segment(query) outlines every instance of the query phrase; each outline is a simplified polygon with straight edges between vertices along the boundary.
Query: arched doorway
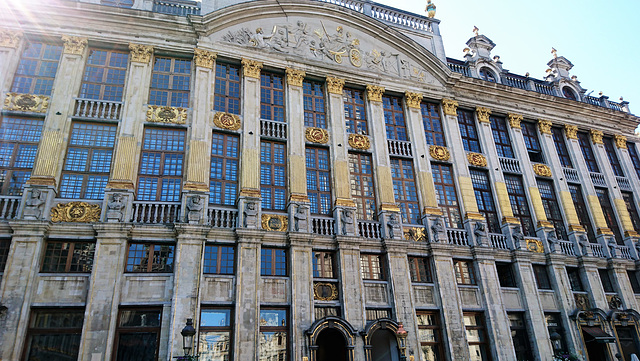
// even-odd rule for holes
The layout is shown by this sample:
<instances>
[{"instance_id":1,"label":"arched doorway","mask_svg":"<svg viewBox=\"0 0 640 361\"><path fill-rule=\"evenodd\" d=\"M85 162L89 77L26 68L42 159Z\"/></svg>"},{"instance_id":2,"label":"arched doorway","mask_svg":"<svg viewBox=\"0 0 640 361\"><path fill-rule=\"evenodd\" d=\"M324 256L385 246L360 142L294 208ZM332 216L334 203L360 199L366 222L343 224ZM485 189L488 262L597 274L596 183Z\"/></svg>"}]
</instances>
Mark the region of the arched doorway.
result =
<instances>
[{"instance_id":1,"label":"arched doorway","mask_svg":"<svg viewBox=\"0 0 640 361\"><path fill-rule=\"evenodd\" d=\"M344 336L337 330L333 328L327 328L320 332L316 341L317 348L316 355L316 361L347 361L347 345Z\"/></svg>"},{"instance_id":2,"label":"arched doorway","mask_svg":"<svg viewBox=\"0 0 640 361\"><path fill-rule=\"evenodd\" d=\"M400 361L400 355L396 333L400 325L392 319L379 319L367 325L363 333L365 353L365 361Z\"/></svg>"},{"instance_id":3,"label":"arched doorway","mask_svg":"<svg viewBox=\"0 0 640 361\"><path fill-rule=\"evenodd\" d=\"M309 337L310 353L310 361L354 361L354 356L355 338L357 331L346 321L338 317L332 316L328 316L314 322L314 324L306 332Z\"/></svg>"},{"instance_id":4,"label":"arched doorway","mask_svg":"<svg viewBox=\"0 0 640 361\"><path fill-rule=\"evenodd\" d=\"M609 333L606 320L607 318L605 312L597 308L586 311L578 311L575 318L577 322L588 361L611 361L611 350L609 344L616 342L616 338Z\"/></svg>"},{"instance_id":5,"label":"arched doorway","mask_svg":"<svg viewBox=\"0 0 640 361\"><path fill-rule=\"evenodd\" d=\"M617 339L619 350L623 361L631 361L632 355L640 356L640 336L639 329L640 315L636 310L629 309L621 311L616 310L611 313L610 318L611 326L615 333Z\"/></svg>"}]
</instances>

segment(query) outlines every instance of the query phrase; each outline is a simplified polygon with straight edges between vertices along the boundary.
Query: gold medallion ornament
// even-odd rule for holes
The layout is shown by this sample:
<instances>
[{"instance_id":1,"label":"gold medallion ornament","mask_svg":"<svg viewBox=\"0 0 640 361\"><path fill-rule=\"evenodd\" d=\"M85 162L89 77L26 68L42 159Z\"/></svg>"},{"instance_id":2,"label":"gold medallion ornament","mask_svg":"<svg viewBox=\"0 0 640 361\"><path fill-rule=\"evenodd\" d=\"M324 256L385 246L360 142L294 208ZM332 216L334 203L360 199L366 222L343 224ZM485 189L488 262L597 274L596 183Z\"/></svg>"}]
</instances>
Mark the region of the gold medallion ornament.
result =
<instances>
[{"instance_id":1,"label":"gold medallion ornament","mask_svg":"<svg viewBox=\"0 0 640 361\"><path fill-rule=\"evenodd\" d=\"M243 72L244 76L253 78L260 79L260 73L263 66L263 63L258 61L251 60L244 58L242 58L241 63L243 68Z\"/></svg>"},{"instance_id":2,"label":"gold medallion ornament","mask_svg":"<svg viewBox=\"0 0 640 361\"><path fill-rule=\"evenodd\" d=\"M286 68L287 83L291 86L295 86L302 87L303 85L303 81L306 74L305 71L291 68Z\"/></svg>"},{"instance_id":3,"label":"gold medallion ornament","mask_svg":"<svg viewBox=\"0 0 640 361\"><path fill-rule=\"evenodd\" d=\"M372 85L367 85L366 88L369 101L382 102L382 96L385 92L385 88L380 86Z\"/></svg>"},{"instance_id":4,"label":"gold medallion ornament","mask_svg":"<svg viewBox=\"0 0 640 361\"><path fill-rule=\"evenodd\" d=\"M358 68L362 66L362 58L360 50L355 48L352 48L349 52L349 59L352 65ZM356 46L359 45L359 40L355 38L354 43Z\"/></svg>"},{"instance_id":5,"label":"gold medallion ornament","mask_svg":"<svg viewBox=\"0 0 640 361\"><path fill-rule=\"evenodd\" d=\"M429 153L432 158L438 160L444 161L448 161L450 158L450 153L446 147L441 146L431 145L429 148Z\"/></svg>"},{"instance_id":6,"label":"gold medallion ornament","mask_svg":"<svg viewBox=\"0 0 640 361\"><path fill-rule=\"evenodd\" d=\"M195 48L194 51L194 59L195 65L201 67L205 68L212 69L215 61L217 57L217 53L204 50Z\"/></svg>"},{"instance_id":7,"label":"gold medallion ornament","mask_svg":"<svg viewBox=\"0 0 640 361\"><path fill-rule=\"evenodd\" d=\"M442 99L443 111L445 115L453 116L457 116L457 114L458 102L450 99Z\"/></svg>"},{"instance_id":8,"label":"gold medallion ornament","mask_svg":"<svg viewBox=\"0 0 640 361\"><path fill-rule=\"evenodd\" d=\"M521 123L523 119L523 115L511 113L510 112L507 116L511 128L516 129L521 129Z\"/></svg>"},{"instance_id":9,"label":"gold medallion ornament","mask_svg":"<svg viewBox=\"0 0 640 361\"><path fill-rule=\"evenodd\" d=\"M486 167L487 165L487 160L485 156L481 154L477 153L469 152L471 153L467 153L467 158L469 162L470 165L475 166L482 167Z\"/></svg>"},{"instance_id":10,"label":"gold medallion ornament","mask_svg":"<svg viewBox=\"0 0 640 361\"><path fill-rule=\"evenodd\" d=\"M618 135L614 135L614 140L617 147L617 148L622 149L627 149L627 138L626 136Z\"/></svg>"},{"instance_id":11,"label":"gold medallion ornament","mask_svg":"<svg viewBox=\"0 0 640 361\"><path fill-rule=\"evenodd\" d=\"M7 93L4 103L4 109L11 111L21 111L39 113L45 113L48 108L50 98L48 96L27 94L11 93Z\"/></svg>"},{"instance_id":12,"label":"gold medallion ornament","mask_svg":"<svg viewBox=\"0 0 640 361\"><path fill-rule=\"evenodd\" d=\"M85 202L72 202L64 204L62 203L57 204L55 208L51 209L51 222L78 222L82 223L97 222L100 220L101 208L99 204L89 204Z\"/></svg>"},{"instance_id":13,"label":"gold medallion ornament","mask_svg":"<svg viewBox=\"0 0 640 361\"><path fill-rule=\"evenodd\" d=\"M409 228L404 228L403 230L404 238L409 241L420 242L426 242L427 240L427 236L425 230L425 228L421 227L413 227Z\"/></svg>"},{"instance_id":14,"label":"gold medallion ornament","mask_svg":"<svg viewBox=\"0 0 640 361\"><path fill-rule=\"evenodd\" d=\"M324 144L328 143L329 139L329 135L327 131L323 129L319 128L312 127L308 128L307 128L305 132L305 136L306 140L313 143Z\"/></svg>"},{"instance_id":15,"label":"gold medallion ornament","mask_svg":"<svg viewBox=\"0 0 640 361\"><path fill-rule=\"evenodd\" d=\"M161 123L184 124L186 123L187 113L187 109L183 108L179 108L166 106L160 106L150 105L148 107L146 120L149 122Z\"/></svg>"},{"instance_id":16,"label":"gold medallion ornament","mask_svg":"<svg viewBox=\"0 0 640 361\"><path fill-rule=\"evenodd\" d=\"M6 30L0 30L0 47L11 48L17 48L22 37L22 33L16 31Z\"/></svg>"},{"instance_id":17,"label":"gold medallion ornament","mask_svg":"<svg viewBox=\"0 0 640 361\"><path fill-rule=\"evenodd\" d=\"M221 112L217 112L214 116L213 123L214 121L214 125L222 129L233 130L237 130L241 128L241 123L240 119L238 115Z\"/></svg>"},{"instance_id":18,"label":"gold medallion ornament","mask_svg":"<svg viewBox=\"0 0 640 361\"><path fill-rule=\"evenodd\" d=\"M154 50L152 46L148 46L139 44L130 43L129 46L131 57L131 61L141 63L148 64L150 60Z\"/></svg>"},{"instance_id":19,"label":"gold medallion ornament","mask_svg":"<svg viewBox=\"0 0 640 361\"><path fill-rule=\"evenodd\" d=\"M603 136L603 132L598 130L591 129L590 132L593 144L603 144L603 139L602 141Z\"/></svg>"},{"instance_id":20,"label":"gold medallion ornament","mask_svg":"<svg viewBox=\"0 0 640 361\"><path fill-rule=\"evenodd\" d=\"M552 134L551 129L552 125L553 125L551 121L540 119L538 121L538 126L541 133L542 134Z\"/></svg>"},{"instance_id":21,"label":"gold medallion ornament","mask_svg":"<svg viewBox=\"0 0 640 361\"><path fill-rule=\"evenodd\" d=\"M269 231L273 231L286 232L288 229L288 218L283 215L274 215L262 214L262 229Z\"/></svg>"},{"instance_id":22,"label":"gold medallion ornament","mask_svg":"<svg viewBox=\"0 0 640 361\"><path fill-rule=\"evenodd\" d=\"M577 137L578 127L573 125L567 125L569 124L565 125L565 129L566 137L569 139L577 139Z\"/></svg>"},{"instance_id":23,"label":"gold medallion ornament","mask_svg":"<svg viewBox=\"0 0 640 361\"><path fill-rule=\"evenodd\" d=\"M406 103L409 108L420 109L421 107L421 102L423 98L423 94L407 91L405 94Z\"/></svg>"},{"instance_id":24,"label":"gold medallion ornament","mask_svg":"<svg viewBox=\"0 0 640 361\"><path fill-rule=\"evenodd\" d=\"M492 113L490 108L482 107L477 107L476 110L477 115L479 123L490 123L490 116Z\"/></svg>"},{"instance_id":25,"label":"gold medallion ornament","mask_svg":"<svg viewBox=\"0 0 640 361\"><path fill-rule=\"evenodd\" d=\"M331 94L343 95L343 88L346 80L334 77L327 77L326 80L328 92Z\"/></svg>"},{"instance_id":26,"label":"gold medallion ornament","mask_svg":"<svg viewBox=\"0 0 640 361\"><path fill-rule=\"evenodd\" d=\"M536 175L546 177L551 177L552 175L551 168L544 164L533 164L533 169Z\"/></svg>"},{"instance_id":27,"label":"gold medallion ornament","mask_svg":"<svg viewBox=\"0 0 640 361\"><path fill-rule=\"evenodd\" d=\"M364 135L358 134L350 134L348 140L350 146L355 149L366 150L370 149L370 141L368 137Z\"/></svg>"},{"instance_id":28,"label":"gold medallion ornament","mask_svg":"<svg viewBox=\"0 0 640 361\"><path fill-rule=\"evenodd\" d=\"M543 253L544 249L543 245L541 241L536 239L528 239L527 242L527 249L532 252L539 253Z\"/></svg>"},{"instance_id":29,"label":"gold medallion ornament","mask_svg":"<svg viewBox=\"0 0 640 361\"><path fill-rule=\"evenodd\" d=\"M88 43L88 38L80 37L64 35L61 37L64 43L64 53L72 55L82 55Z\"/></svg>"},{"instance_id":30,"label":"gold medallion ornament","mask_svg":"<svg viewBox=\"0 0 640 361\"><path fill-rule=\"evenodd\" d=\"M338 290L335 284L330 283L326 282L319 282L314 284L314 299L322 301L332 301L338 299Z\"/></svg>"}]
</instances>

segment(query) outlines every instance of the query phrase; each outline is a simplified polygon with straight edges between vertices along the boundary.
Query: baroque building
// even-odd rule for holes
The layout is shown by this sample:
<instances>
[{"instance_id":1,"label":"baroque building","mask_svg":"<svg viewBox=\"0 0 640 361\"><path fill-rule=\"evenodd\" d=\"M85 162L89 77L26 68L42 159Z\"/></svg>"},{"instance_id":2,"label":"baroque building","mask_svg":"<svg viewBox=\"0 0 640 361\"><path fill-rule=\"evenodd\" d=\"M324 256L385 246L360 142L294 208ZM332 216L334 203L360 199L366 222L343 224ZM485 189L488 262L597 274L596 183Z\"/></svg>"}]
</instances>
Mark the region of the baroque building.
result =
<instances>
[{"instance_id":1,"label":"baroque building","mask_svg":"<svg viewBox=\"0 0 640 361\"><path fill-rule=\"evenodd\" d=\"M635 131L640 119L630 113L627 102L589 96L571 71L572 63L554 50L544 80L511 73L490 53L496 44L476 30L462 59L446 58L433 3L428 0L426 17L363 0L204 0L53 0L3 3L0 13L0 89L4 103L0 119L0 360L171 360L185 354L181 332L190 318L197 333L192 350L201 360L320 361L383 360L546 361L565 354L567 359L627 361L640 352L640 280L638 276L640 217L640 159Z\"/></svg>"}]
</instances>

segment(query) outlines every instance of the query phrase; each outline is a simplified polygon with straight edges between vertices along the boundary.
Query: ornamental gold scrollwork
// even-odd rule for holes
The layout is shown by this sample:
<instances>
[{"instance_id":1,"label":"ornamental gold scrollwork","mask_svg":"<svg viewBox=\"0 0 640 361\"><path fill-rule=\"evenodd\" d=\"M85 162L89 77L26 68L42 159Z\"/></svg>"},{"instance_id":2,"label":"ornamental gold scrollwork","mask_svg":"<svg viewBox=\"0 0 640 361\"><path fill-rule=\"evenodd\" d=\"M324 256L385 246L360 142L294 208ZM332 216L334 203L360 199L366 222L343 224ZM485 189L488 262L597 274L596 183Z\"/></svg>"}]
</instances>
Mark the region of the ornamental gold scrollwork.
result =
<instances>
[{"instance_id":1,"label":"ornamental gold scrollwork","mask_svg":"<svg viewBox=\"0 0 640 361\"><path fill-rule=\"evenodd\" d=\"M544 249L543 245L541 241L537 239L528 239L527 242L527 249L532 252L539 253L544 253Z\"/></svg>"},{"instance_id":2,"label":"ornamental gold scrollwork","mask_svg":"<svg viewBox=\"0 0 640 361\"><path fill-rule=\"evenodd\" d=\"M51 222L78 222L82 223L97 222L100 220L101 208L99 204L89 204L85 202L70 202L65 204L61 203L56 205L56 207L51 210Z\"/></svg>"},{"instance_id":3,"label":"ornamental gold scrollwork","mask_svg":"<svg viewBox=\"0 0 640 361\"><path fill-rule=\"evenodd\" d=\"M442 103L443 109L444 114L450 116L457 116L457 111L458 105L459 105L457 101L449 99L442 99Z\"/></svg>"},{"instance_id":4,"label":"ornamental gold scrollwork","mask_svg":"<svg viewBox=\"0 0 640 361\"><path fill-rule=\"evenodd\" d=\"M552 173L550 167L544 164L535 164L532 166L535 174L539 176L547 177L551 177Z\"/></svg>"},{"instance_id":5,"label":"ornamental gold scrollwork","mask_svg":"<svg viewBox=\"0 0 640 361\"><path fill-rule=\"evenodd\" d=\"M476 110L477 115L479 123L490 123L490 116L492 113L490 108L482 107L477 107Z\"/></svg>"},{"instance_id":6,"label":"ornamental gold scrollwork","mask_svg":"<svg viewBox=\"0 0 640 361\"><path fill-rule=\"evenodd\" d=\"M627 149L627 137L622 135L614 135L614 140L617 147L617 148L622 149Z\"/></svg>"},{"instance_id":7,"label":"ornamental gold scrollwork","mask_svg":"<svg viewBox=\"0 0 640 361\"><path fill-rule=\"evenodd\" d=\"M432 158L438 160L444 161L448 161L450 158L450 153L446 147L442 146L431 145L429 148L429 153Z\"/></svg>"},{"instance_id":8,"label":"ornamental gold scrollwork","mask_svg":"<svg viewBox=\"0 0 640 361\"><path fill-rule=\"evenodd\" d=\"M359 134L350 134L348 140L350 146L355 149L366 150L370 149L371 146L369 138L367 136Z\"/></svg>"},{"instance_id":9,"label":"ornamental gold scrollwork","mask_svg":"<svg viewBox=\"0 0 640 361\"><path fill-rule=\"evenodd\" d=\"M425 230L425 228L421 227L413 227L409 228L404 228L403 230L404 238L409 241L420 242L426 242L427 240L427 236Z\"/></svg>"},{"instance_id":10,"label":"ornamental gold scrollwork","mask_svg":"<svg viewBox=\"0 0 640 361\"><path fill-rule=\"evenodd\" d=\"M47 111L49 104L49 96L27 94L11 93L7 93L4 104L4 109L11 111L22 111L38 113L44 113Z\"/></svg>"},{"instance_id":11,"label":"ornamental gold scrollwork","mask_svg":"<svg viewBox=\"0 0 640 361\"><path fill-rule=\"evenodd\" d=\"M423 94L414 92L407 91L405 94L406 103L409 108L420 109L421 107L421 103L423 98Z\"/></svg>"},{"instance_id":12,"label":"ornamental gold scrollwork","mask_svg":"<svg viewBox=\"0 0 640 361\"><path fill-rule=\"evenodd\" d=\"M241 123L240 119L238 115L221 112L217 112L214 116L213 123L214 121L214 125L222 129L233 130L237 130L241 128Z\"/></svg>"},{"instance_id":13,"label":"ornamental gold scrollwork","mask_svg":"<svg viewBox=\"0 0 640 361\"><path fill-rule=\"evenodd\" d=\"M469 152L471 153L467 153L467 158L469 162L470 165L481 167L486 167L487 165L487 160L485 156L481 154L477 153Z\"/></svg>"},{"instance_id":14,"label":"ornamental gold scrollwork","mask_svg":"<svg viewBox=\"0 0 640 361\"><path fill-rule=\"evenodd\" d=\"M204 50L196 48L194 51L194 59L195 65L201 67L205 68L212 69L215 61L217 57L217 53Z\"/></svg>"},{"instance_id":15,"label":"ornamental gold scrollwork","mask_svg":"<svg viewBox=\"0 0 640 361\"><path fill-rule=\"evenodd\" d=\"M319 282L314 284L314 299L322 301L332 301L338 299L338 289L334 284L326 282Z\"/></svg>"},{"instance_id":16,"label":"ornamental gold scrollwork","mask_svg":"<svg viewBox=\"0 0 640 361\"><path fill-rule=\"evenodd\" d=\"M312 127L308 128L307 128L305 132L305 136L306 140L313 143L324 144L328 143L329 139L329 135L327 131L323 129L319 128Z\"/></svg>"},{"instance_id":17,"label":"ornamental gold scrollwork","mask_svg":"<svg viewBox=\"0 0 640 361\"><path fill-rule=\"evenodd\" d=\"M538 121L538 126L541 133L542 134L552 134L551 130L552 126L553 125L551 121L540 119Z\"/></svg>"},{"instance_id":18,"label":"ornamental gold scrollwork","mask_svg":"<svg viewBox=\"0 0 640 361\"><path fill-rule=\"evenodd\" d=\"M369 101L382 102L382 97L385 91L385 88L381 86L371 85L367 85L366 88Z\"/></svg>"},{"instance_id":19,"label":"ornamental gold scrollwork","mask_svg":"<svg viewBox=\"0 0 640 361\"><path fill-rule=\"evenodd\" d=\"M258 61L243 58L242 57L241 62L243 68L243 72L244 76L254 78L260 79L260 75L262 67L263 67L263 63Z\"/></svg>"},{"instance_id":20,"label":"ornamental gold scrollwork","mask_svg":"<svg viewBox=\"0 0 640 361\"><path fill-rule=\"evenodd\" d=\"M521 129L521 123L523 119L523 115L511 113L510 112L507 116L511 128L516 129Z\"/></svg>"},{"instance_id":21,"label":"ornamental gold scrollwork","mask_svg":"<svg viewBox=\"0 0 640 361\"><path fill-rule=\"evenodd\" d=\"M82 55L88 43L88 38L80 37L63 35L61 38L64 43L64 53L72 55Z\"/></svg>"},{"instance_id":22,"label":"ornamental gold scrollwork","mask_svg":"<svg viewBox=\"0 0 640 361\"><path fill-rule=\"evenodd\" d=\"M17 31L7 30L0 30L0 47L11 48L17 48L20 41L22 37L22 33Z\"/></svg>"},{"instance_id":23,"label":"ornamental gold scrollwork","mask_svg":"<svg viewBox=\"0 0 640 361\"><path fill-rule=\"evenodd\" d=\"M592 140L594 144L603 144L603 132L598 130L591 129L590 132Z\"/></svg>"},{"instance_id":24,"label":"ornamental gold scrollwork","mask_svg":"<svg viewBox=\"0 0 640 361\"><path fill-rule=\"evenodd\" d=\"M150 60L154 50L152 46L130 43L129 46L131 57L131 61L141 63L148 64Z\"/></svg>"},{"instance_id":25,"label":"ornamental gold scrollwork","mask_svg":"<svg viewBox=\"0 0 640 361\"><path fill-rule=\"evenodd\" d=\"M187 117L187 109L167 106L160 106L150 105L148 107L146 120L149 122L162 123L185 124Z\"/></svg>"},{"instance_id":26,"label":"ornamental gold scrollwork","mask_svg":"<svg viewBox=\"0 0 640 361\"><path fill-rule=\"evenodd\" d=\"M331 94L343 95L343 88L346 80L334 77L327 77L326 80L328 92Z\"/></svg>"},{"instance_id":27,"label":"ornamental gold scrollwork","mask_svg":"<svg viewBox=\"0 0 640 361\"><path fill-rule=\"evenodd\" d=\"M303 86L304 77L306 76L306 71L290 68L286 68L287 83L292 86L296 86L301 87Z\"/></svg>"},{"instance_id":28,"label":"ornamental gold scrollwork","mask_svg":"<svg viewBox=\"0 0 640 361\"><path fill-rule=\"evenodd\" d=\"M269 231L273 231L286 232L288 228L288 220L287 216L281 215L275 215L263 214L261 219L262 229Z\"/></svg>"},{"instance_id":29,"label":"ornamental gold scrollwork","mask_svg":"<svg viewBox=\"0 0 640 361\"><path fill-rule=\"evenodd\" d=\"M566 136L568 139L577 139L578 126L570 125L566 124L565 126L565 130Z\"/></svg>"}]
</instances>

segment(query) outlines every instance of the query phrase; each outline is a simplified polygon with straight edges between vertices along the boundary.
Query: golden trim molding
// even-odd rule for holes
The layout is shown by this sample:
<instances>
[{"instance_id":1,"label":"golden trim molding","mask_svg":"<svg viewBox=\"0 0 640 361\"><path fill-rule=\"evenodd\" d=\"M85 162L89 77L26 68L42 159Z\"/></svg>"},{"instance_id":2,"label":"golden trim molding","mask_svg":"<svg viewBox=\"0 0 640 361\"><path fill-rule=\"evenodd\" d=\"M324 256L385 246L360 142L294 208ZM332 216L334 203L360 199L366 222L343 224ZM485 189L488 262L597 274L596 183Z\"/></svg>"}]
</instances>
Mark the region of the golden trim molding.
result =
<instances>
[{"instance_id":1,"label":"golden trim molding","mask_svg":"<svg viewBox=\"0 0 640 361\"><path fill-rule=\"evenodd\" d=\"M207 194L210 190L208 184L199 183L190 181L185 181L183 189L186 191L207 192Z\"/></svg>"},{"instance_id":2,"label":"golden trim molding","mask_svg":"<svg viewBox=\"0 0 640 361\"><path fill-rule=\"evenodd\" d=\"M444 214L442 210L440 208L436 207L432 207L426 206L423 210L423 214L428 215L442 215Z\"/></svg>"},{"instance_id":3,"label":"golden trim molding","mask_svg":"<svg viewBox=\"0 0 640 361\"><path fill-rule=\"evenodd\" d=\"M345 80L340 78L332 77L327 77L326 80L327 87L328 91L330 94L334 94L342 96L343 94L343 89L345 84Z\"/></svg>"},{"instance_id":4,"label":"golden trim molding","mask_svg":"<svg viewBox=\"0 0 640 361\"><path fill-rule=\"evenodd\" d=\"M372 85L368 84L366 87L367 95L369 101L374 102L382 102L382 97L385 91L385 88L381 86Z\"/></svg>"},{"instance_id":5,"label":"golden trim molding","mask_svg":"<svg viewBox=\"0 0 640 361\"><path fill-rule=\"evenodd\" d=\"M527 244L527 250L528 250L535 253L544 253L544 249L543 244L540 240L536 239L528 239L526 240Z\"/></svg>"},{"instance_id":6,"label":"golden trim molding","mask_svg":"<svg viewBox=\"0 0 640 361\"><path fill-rule=\"evenodd\" d=\"M521 129L521 123L523 119L523 115L512 113L508 113L507 116L509 123L511 128L516 129Z\"/></svg>"},{"instance_id":7,"label":"golden trim molding","mask_svg":"<svg viewBox=\"0 0 640 361\"><path fill-rule=\"evenodd\" d=\"M286 232L288 229L288 217L284 215L262 214L262 218L261 222L263 230L272 231Z\"/></svg>"},{"instance_id":8,"label":"golden trim molding","mask_svg":"<svg viewBox=\"0 0 640 361\"><path fill-rule=\"evenodd\" d=\"M116 180L109 180L106 186L106 188L110 189L127 190L134 190L135 188L134 183L130 181Z\"/></svg>"},{"instance_id":9,"label":"golden trim molding","mask_svg":"<svg viewBox=\"0 0 640 361\"><path fill-rule=\"evenodd\" d=\"M348 139L348 143L351 147L355 149L366 150L370 149L371 146L369 138L367 136L359 134L350 134Z\"/></svg>"},{"instance_id":10,"label":"golden trim molding","mask_svg":"<svg viewBox=\"0 0 640 361\"><path fill-rule=\"evenodd\" d=\"M539 119L538 122L538 126L541 133L542 134L552 134L552 133L551 129L553 124L551 121L542 119Z\"/></svg>"},{"instance_id":11,"label":"golden trim molding","mask_svg":"<svg viewBox=\"0 0 640 361\"><path fill-rule=\"evenodd\" d=\"M618 149L627 149L627 137L622 135L614 135L614 140L616 145Z\"/></svg>"},{"instance_id":12,"label":"golden trim molding","mask_svg":"<svg viewBox=\"0 0 640 361\"><path fill-rule=\"evenodd\" d=\"M187 109L167 106L161 106L149 105L146 115L146 121L150 122L159 123L182 124L186 124L187 114Z\"/></svg>"},{"instance_id":13,"label":"golden trim molding","mask_svg":"<svg viewBox=\"0 0 640 361\"><path fill-rule=\"evenodd\" d=\"M449 150L445 147L443 146L431 145L429 148L429 153L432 158L438 160L444 161L448 161L450 158L450 154Z\"/></svg>"},{"instance_id":14,"label":"golden trim molding","mask_svg":"<svg viewBox=\"0 0 640 361\"><path fill-rule=\"evenodd\" d=\"M326 301L330 301L337 300L338 298L338 290L335 284L327 282L316 282L313 287L314 291L314 298L315 300ZM324 297L323 298L321 288L324 287L329 287L331 291L330 295L326 297Z\"/></svg>"},{"instance_id":15,"label":"golden trim molding","mask_svg":"<svg viewBox=\"0 0 640 361\"><path fill-rule=\"evenodd\" d=\"M292 68L287 68L285 69L287 81L287 85L301 87L303 86L304 77L306 76L306 72L305 71Z\"/></svg>"},{"instance_id":16,"label":"golden trim molding","mask_svg":"<svg viewBox=\"0 0 640 361\"><path fill-rule=\"evenodd\" d=\"M291 194L290 197L289 201L292 202L296 202L309 203L309 199L307 195L301 194Z\"/></svg>"},{"instance_id":17,"label":"golden trim molding","mask_svg":"<svg viewBox=\"0 0 640 361\"><path fill-rule=\"evenodd\" d=\"M83 55L85 49L88 43L88 39L84 37L62 35L61 39L63 40L64 44L64 53L72 55Z\"/></svg>"},{"instance_id":18,"label":"golden trim molding","mask_svg":"<svg viewBox=\"0 0 640 361\"><path fill-rule=\"evenodd\" d=\"M242 58L241 61L244 76L253 78L260 79L260 75L262 67L263 67L263 63L258 61Z\"/></svg>"},{"instance_id":19,"label":"golden trim molding","mask_svg":"<svg viewBox=\"0 0 640 361\"><path fill-rule=\"evenodd\" d=\"M5 29L2 29L0 32L0 47L9 48L17 48L23 36L22 32Z\"/></svg>"},{"instance_id":20,"label":"golden trim molding","mask_svg":"<svg viewBox=\"0 0 640 361\"><path fill-rule=\"evenodd\" d=\"M221 129L234 130L238 130L241 128L241 124L240 117L237 115L224 112L217 112L214 116L213 121L214 125Z\"/></svg>"},{"instance_id":21,"label":"golden trim molding","mask_svg":"<svg viewBox=\"0 0 640 361\"><path fill-rule=\"evenodd\" d=\"M502 218L502 223L519 225L520 224L520 220L518 218L511 216L506 216Z\"/></svg>"},{"instance_id":22,"label":"golden trim molding","mask_svg":"<svg viewBox=\"0 0 640 361\"><path fill-rule=\"evenodd\" d=\"M446 99L442 99L442 103L443 109L444 114L450 116L456 116L457 118L457 109L459 105L457 101L444 98Z\"/></svg>"},{"instance_id":23,"label":"golden trim molding","mask_svg":"<svg viewBox=\"0 0 640 361\"><path fill-rule=\"evenodd\" d=\"M154 50L153 46L144 45L132 43L129 43L130 54L131 56L131 61L146 64L148 64L150 60Z\"/></svg>"},{"instance_id":24,"label":"golden trim molding","mask_svg":"<svg viewBox=\"0 0 640 361\"><path fill-rule=\"evenodd\" d=\"M57 187L55 178L50 176L40 176L32 175L29 180L26 181L26 184L29 185L50 186Z\"/></svg>"},{"instance_id":25,"label":"golden trim molding","mask_svg":"<svg viewBox=\"0 0 640 361\"><path fill-rule=\"evenodd\" d=\"M380 211L396 212L400 212L400 208L395 204L389 203L384 203L380 205Z\"/></svg>"},{"instance_id":26,"label":"golden trim molding","mask_svg":"<svg viewBox=\"0 0 640 361\"><path fill-rule=\"evenodd\" d=\"M324 129L313 127L308 127L310 128L306 128L305 135L305 139L310 142L320 144L324 144L328 143L329 139L329 135L327 131Z\"/></svg>"},{"instance_id":27,"label":"golden trim molding","mask_svg":"<svg viewBox=\"0 0 640 361\"><path fill-rule=\"evenodd\" d=\"M603 139L602 141L603 136L603 132L598 130L590 129L590 133L592 141L595 144L603 144Z\"/></svg>"},{"instance_id":28,"label":"golden trim molding","mask_svg":"<svg viewBox=\"0 0 640 361\"><path fill-rule=\"evenodd\" d=\"M586 232L585 228L581 225L577 224L571 224L573 225L569 225L569 228L570 232Z\"/></svg>"},{"instance_id":29,"label":"golden trim molding","mask_svg":"<svg viewBox=\"0 0 640 361\"><path fill-rule=\"evenodd\" d=\"M261 196L261 194L260 190L256 189L252 189L246 188L240 190L240 197L260 198Z\"/></svg>"},{"instance_id":30,"label":"golden trim molding","mask_svg":"<svg viewBox=\"0 0 640 361\"><path fill-rule=\"evenodd\" d=\"M552 172L549 166L548 166L544 164L533 164L532 168L533 168L534 173L539 176L546 177L552 177Z\"/></svg>"},{"instance_id":31,"label":"golden trim molding","mask_svg":"<svg viewBox=\"0 0 640 361\"><path fill-rule=\"evenodd\" d=\"M485 220L485 218L481 213L477 212L467 212L465 215L465 220L477 220L481 221Z\"/></svg>"},{"instance_id":32,"label":"golden trim molding","mask_svg":"<svg viewBox=\"0 0 640 361\"><path fill-rule=\"evenodd\" d=\"M492 113L491 109L486 107L476 107L476 112L478 119L479 123L490 123L490 116Z\"/></svg>"},{"instance_id":33,"label":"golden trim molding","mask_svg":"<svg viewBox=\"0 0 640 361\"><path fill-rule=\"evenodd\" d=\"M101 206L98 204L89 204L85 202L71 202L67 203L58 203L55 208L51 209L50 213L52 222L78 222L83 223L96 222L100 222Z\"/></svg>"},{"instance_id":34,"label":"golden trim molding","mask_svg":"<svg viewBox=\"0 0 640 361\"><path fill-rule=\"evenodd\" d=\"M405 94L405 99L406 103L409 108L420 109L421 109L421 103L423 98L423 94L421 93L406 91Z\"/></svg>"},{"instance_id":35,"label":"golden trim molding","mask_svg":"<svg viewBox=\"0 0 640 361\"><path fill-rule=\"evenodd\" d=\"M201 49L195 48L194 51L194 62L196 66L205 68L212 69L215 61L217 57L217 53Z\"/></svg>"},{"instance_id":36,"label":"golden trim molding","mask_svg":"<svg viewBox=\"0 0 640 361\"><path fill-rule=\"evenodd\" d=\"M565 132L567 139L577 139L577 137L578 127L573 125L565 124L564 129L565 127Z\"/></svg>"},{"instance_id":37,"label":"golden trim molding","mask_svg":"<svg viewBox=\"0 0 640 361\"><path fill-rule=\"evenodd\" d=\"M335 202L335 206L340 207L350 207L355 208L356 206L356 202L349 198L337 198Z\"/></svg>"},{"instance_id":38,"label":"golden trim molding","mask_svg":"<svg viewBox=\"0 0 640 361\"><path fill-rule=\"evenodd\" d=\"M481 154L472 152L468 152L470 153L467 153L467 159L470 165L481 167L486 167L487 165L487 160L485 156Z\"/></svg>"},{"instance_id":39,"label":"golden trim molding","mask_svg":"<svg viewBox=\"0 0 640 361\"><path fill-rule=\"evenodd\" d=\"M42 95L23 94L17 93L7 93L4 103L4 109L11 111L21 111L39 113L46 113L48 109L50 97Z\"/></svg>"}]
</instances>

